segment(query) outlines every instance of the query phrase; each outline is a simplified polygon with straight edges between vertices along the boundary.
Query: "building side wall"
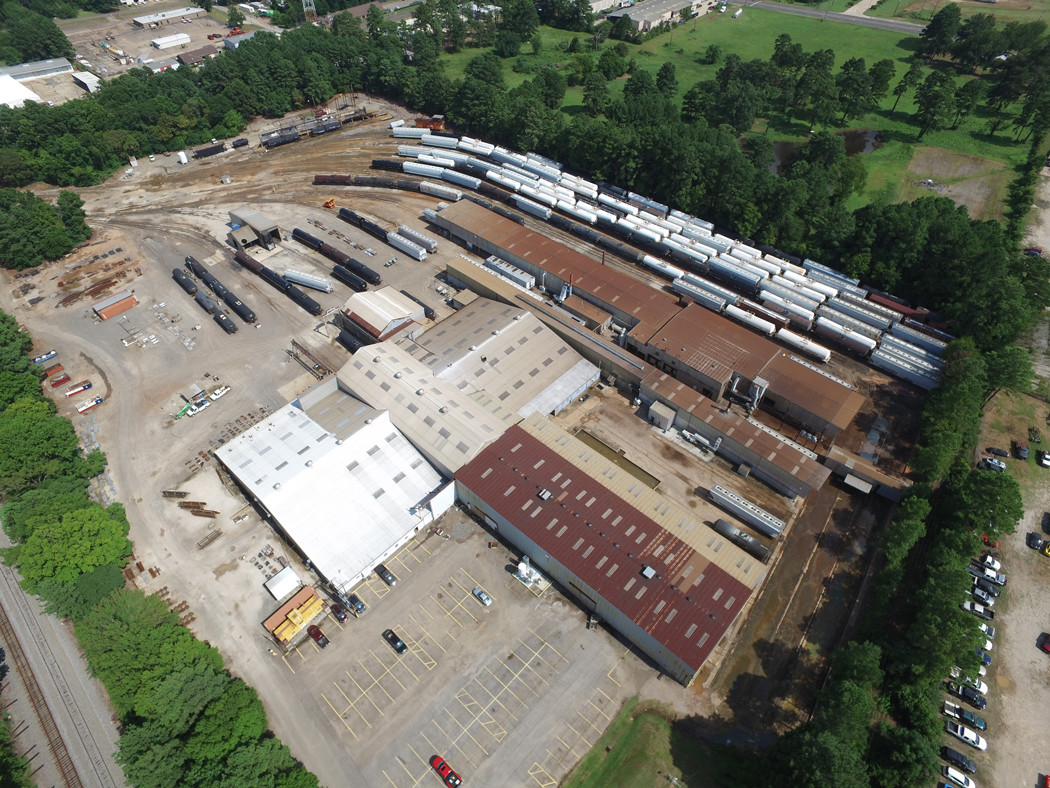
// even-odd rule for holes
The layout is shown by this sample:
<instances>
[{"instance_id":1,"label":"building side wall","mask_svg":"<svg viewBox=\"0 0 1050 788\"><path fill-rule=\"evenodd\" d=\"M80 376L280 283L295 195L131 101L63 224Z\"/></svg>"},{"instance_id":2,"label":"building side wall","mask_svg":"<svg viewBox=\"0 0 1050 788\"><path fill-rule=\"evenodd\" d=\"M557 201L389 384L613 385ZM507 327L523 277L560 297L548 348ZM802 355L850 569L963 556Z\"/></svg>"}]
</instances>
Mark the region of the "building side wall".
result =
<instances>
[{"instance_id":1,"label":"building side wall","mask_svg":"<svg viewBox=\"0 0 1050 788\"><path fill-rule=\"evenodd\" d=\"M584 609L594 613L631 642L656 663L659 668L684 685L689 686L695 679L700 667L691 667L672 653L652 636L611 604L557 560L541 549L527 536L515 526L488 506L478 495L457 480L456 487L458 496L471 512L480 517L530 559L532 564L576 598Z\"/></svg>"}]
</instances>

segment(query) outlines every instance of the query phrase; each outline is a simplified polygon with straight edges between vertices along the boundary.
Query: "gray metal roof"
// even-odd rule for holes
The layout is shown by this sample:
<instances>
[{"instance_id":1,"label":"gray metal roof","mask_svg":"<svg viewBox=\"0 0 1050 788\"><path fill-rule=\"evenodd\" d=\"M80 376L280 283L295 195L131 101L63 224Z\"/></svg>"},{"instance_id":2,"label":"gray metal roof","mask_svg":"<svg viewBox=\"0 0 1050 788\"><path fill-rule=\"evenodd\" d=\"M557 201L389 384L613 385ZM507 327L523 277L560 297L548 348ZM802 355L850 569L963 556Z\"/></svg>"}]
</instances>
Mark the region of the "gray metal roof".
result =
<instances>
[{"instance_id":1,"label":"gray metal roof","mask_svg":"<svg viewBox=\"0 0 1050 788\"><path fill-rule=\"evenodd\" d=\"M203 8L191 6L187 7L159 12L139 17L135 17L133 20L137 25L145 26L156 23L189 16L196 16L204 13Z\"/></svg>"},{"instance_id":2,"label":"gray metal roof","mask_svg":"<svg viewBox=\"0 0 1050 788\"><path fill-rule=\"evenodd\" d=\"M252 209L243 208L245 209L230 210L229 215L232 223L248 226L258 233L277 231L278 227L277 223L273 221L260 212Z\"/></svg>"},{"instance_id":3,"label":"gray metal roof","mask_svg":"<svg viewBox=\"0 0 1050 788\"><path fill-rule=\"evenodd\" d=\"M18 81L26 80L54 74L72 72L73 68L69 61L63 58L55 58L46 60L28 62L10 66L0 67L0 75L8 75Z\"/></svg>"}]
</instances>

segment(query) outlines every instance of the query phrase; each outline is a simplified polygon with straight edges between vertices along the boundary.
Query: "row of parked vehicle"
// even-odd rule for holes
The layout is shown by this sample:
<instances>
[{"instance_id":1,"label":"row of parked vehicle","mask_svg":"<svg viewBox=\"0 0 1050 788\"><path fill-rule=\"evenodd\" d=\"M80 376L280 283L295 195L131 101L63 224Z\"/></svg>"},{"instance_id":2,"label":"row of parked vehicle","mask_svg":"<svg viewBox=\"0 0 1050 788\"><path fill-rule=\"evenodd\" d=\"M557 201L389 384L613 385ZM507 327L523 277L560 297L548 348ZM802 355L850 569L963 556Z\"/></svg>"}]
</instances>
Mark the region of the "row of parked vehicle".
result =
<instances>
[{"instance_id":1,"label":"row of parked vehicle","mask_svg":"<svg viewBox=\"0 0 1050 788\"><path fill-rule=\"evenodd\" d=\"M980 662L977 677L966 676L960 667L953 667L945 685L947 692L978 711L986 709L989 686L984 680L992 660L989 652L993 651L996 629L991 623L995 616L993 608L1007 581L1000 562L988 553L973 561L966 571L972 576L971 598L964 601L961 606L980 620L979 627L984 639L983 647L975 649ZM971 710L951 700L945 700L941 711L947 718L944 728L948 734L976 750L984 751L988 749L987 739L983 735L987 730L987 722ZM969 775L977 773L977 765L973 759L951 747L941 747L941 756L948 763L940 769L944 780L938 784L938 788L976 788L976 783Z\"/></svg>"}]
</instances>

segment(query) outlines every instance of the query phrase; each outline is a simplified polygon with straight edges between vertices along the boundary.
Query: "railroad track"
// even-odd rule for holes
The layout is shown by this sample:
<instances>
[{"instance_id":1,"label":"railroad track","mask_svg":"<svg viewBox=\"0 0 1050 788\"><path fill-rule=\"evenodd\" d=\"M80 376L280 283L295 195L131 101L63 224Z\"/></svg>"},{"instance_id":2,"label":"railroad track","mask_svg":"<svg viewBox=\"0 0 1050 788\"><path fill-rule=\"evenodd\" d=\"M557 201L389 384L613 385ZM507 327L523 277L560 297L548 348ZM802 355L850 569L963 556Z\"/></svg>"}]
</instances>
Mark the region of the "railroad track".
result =
<instances>
[{"instance_id":1,"label":"railroad track","mask_svg":"<svg viewBox=\"0 0 1050 788\"><path fill-rule=\"evenodd\" d=\"M36 613L30 606L19 585L12 569L3 566L0 570L6 598L12 600L26 624L39 651L43 664L59 692L80 742L90 758L92 769L91 784L106 788L117 785L84 717L43 632L40 628ZM0 637L5 642L8 657L21 677L33 709L44 733L55 764L67 788L83 788L84 784L75 765L19 638L9 616L15 612L0 604Z\"/></svg>"}]
</instances>

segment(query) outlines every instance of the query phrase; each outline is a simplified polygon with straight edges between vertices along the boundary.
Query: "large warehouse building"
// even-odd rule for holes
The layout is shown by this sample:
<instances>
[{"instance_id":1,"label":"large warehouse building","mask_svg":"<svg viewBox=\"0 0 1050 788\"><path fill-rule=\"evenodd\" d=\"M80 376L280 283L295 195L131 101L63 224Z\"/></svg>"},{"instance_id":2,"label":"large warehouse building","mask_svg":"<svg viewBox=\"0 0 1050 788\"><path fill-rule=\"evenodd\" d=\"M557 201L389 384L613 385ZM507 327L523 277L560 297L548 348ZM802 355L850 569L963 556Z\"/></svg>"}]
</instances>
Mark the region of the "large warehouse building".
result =
<instances>
[{"instance_id":1,"label":"large warehouse building","mask_svg":"<svg viewBox=\"0 0 1050 788\"><path fill-rule=\"evenodd\" d=\"M454 502L454 490L391 423L387 412L375 410L341 389L333 377L215 451L218 458L253 500L269 513L275 525L337 590L346 591L358 583L380 563L444 513Z\"/></svg>"},{"instance_id":2,"label":"large warehouse building","mask_svg":"<svg viewBox=\"0 0 1050 788\"><path fill-rule=\"evenodd\" d=\"M623 328L622 345L653 366L684 381L717 401L731 392L735 401L747 401L750 389L759 394L759 404L806 431L831 438L851 422L862 406L865 399L843 382L812 368L811 364L795 362L778 344L698 305L682 306L674 294L654 288L537 232L532 231L466 200L445 207L434 217L437 225L472 248L498 257L531 274L543 289L557 297L570 293L611 316ZM460 276L475 280L484 275L465 270ZM588 352L580 343L580 353Z\"/></svg>"},{"instance_id":3,"label":"large warehouse building","mask_svg":"<svg viewBox=\"0 0 1050 788\"><path fill-rule=\"evenodd\" d=\"M763 564L733 545L682 507L548 420L536 414L513 427L456 474L457 496L468 508L530 558L533 564L562 585L587 611L595 613L656 662L659 667L684 685L692 684L708 656L732 626L766 572Z\"/></svg>"}]
</instances>

